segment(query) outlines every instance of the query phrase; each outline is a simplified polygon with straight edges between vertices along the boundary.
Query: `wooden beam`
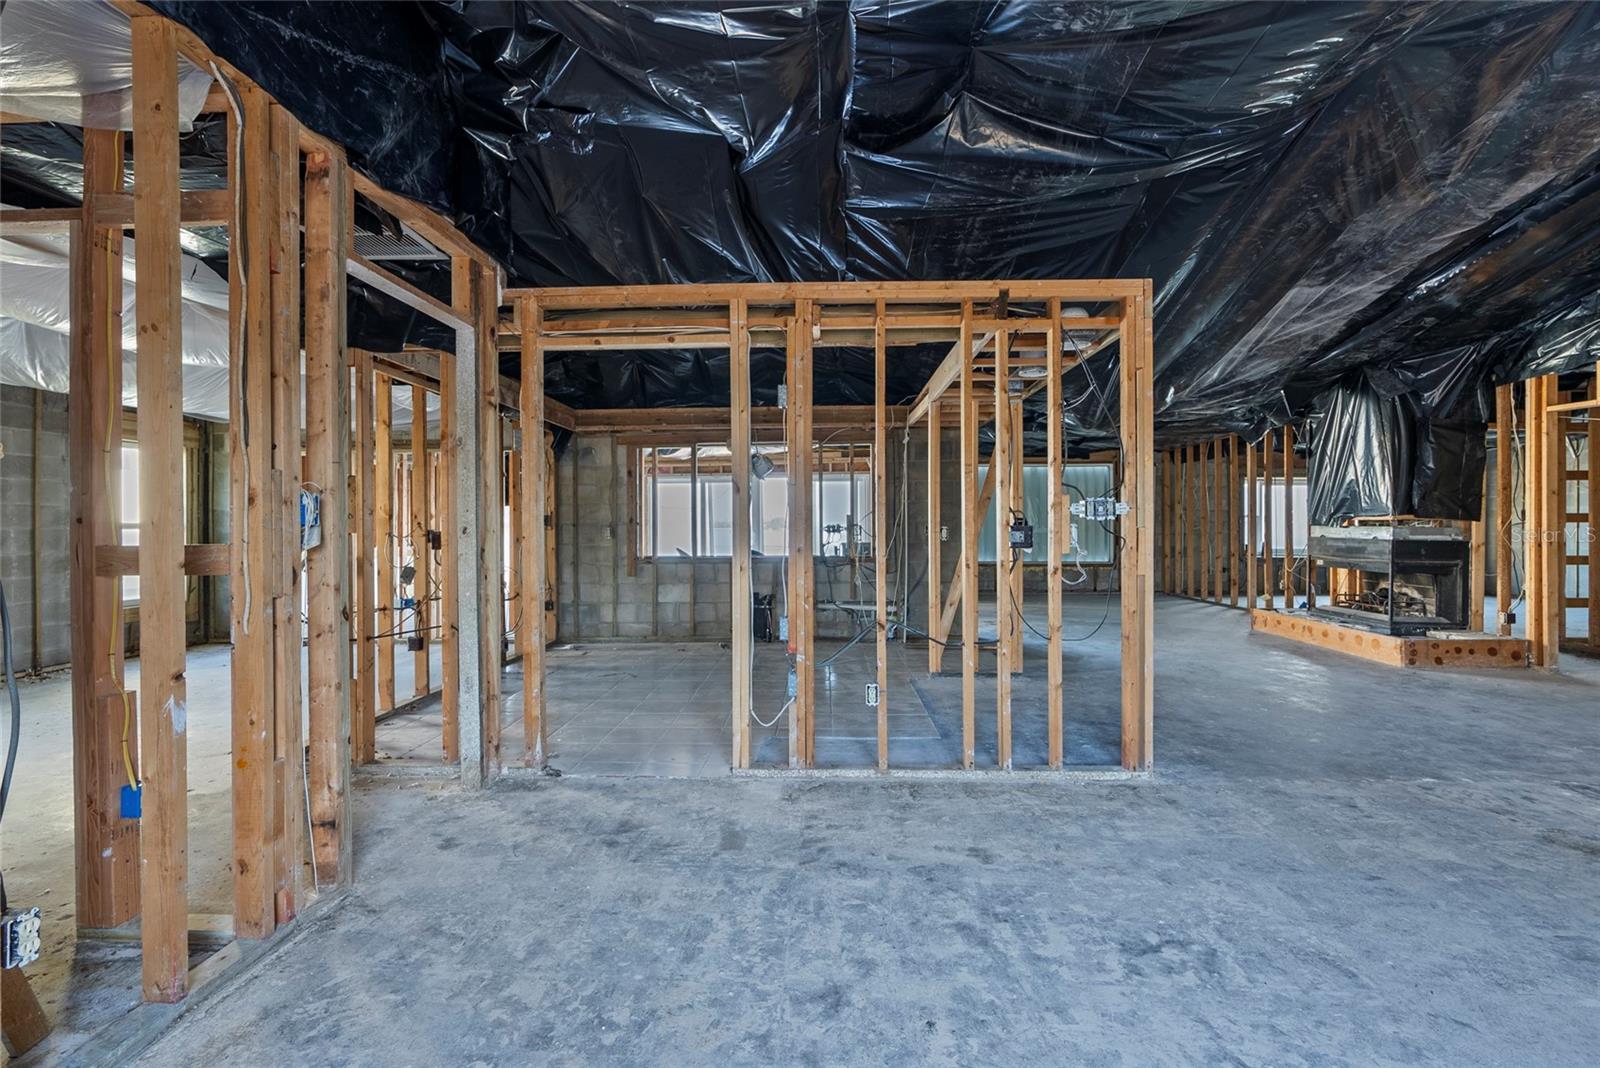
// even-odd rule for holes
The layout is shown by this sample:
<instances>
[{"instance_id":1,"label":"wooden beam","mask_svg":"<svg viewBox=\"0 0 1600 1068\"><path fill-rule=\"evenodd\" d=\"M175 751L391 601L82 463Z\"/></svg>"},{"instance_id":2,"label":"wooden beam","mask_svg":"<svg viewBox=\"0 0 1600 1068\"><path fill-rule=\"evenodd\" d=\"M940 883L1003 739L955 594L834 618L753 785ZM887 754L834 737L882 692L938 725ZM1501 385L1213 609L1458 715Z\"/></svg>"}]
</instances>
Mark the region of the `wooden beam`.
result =
<instances>
[{"instance_id":1,"label":"wooden beam","mask_svg":"<svg viewBox=\"0 0 1600 1068\"><path fill-rule=\"evenodd\" d=\"M528 632L523 651L523 715L525 743L522 761L526 767L543 768L548 762L545 677L545 648L548 639L545 622L547 485L544 451L544 360L539 327L541 312L536 300L528 297L516 303L522 341L520 378L521 386L522 439L521 466L525 509L522 572L522 625Z\"/></svg>"},{"instance_id":2,"label":"wooden beam","mask_svg":"<svg viewBox=\"0 0 1600 1068\"><path fill-rule=\"evenodd\" d=\"M1481 478L1482 492L1478 519L1469 523L1469 558L1468 579L1470 587L1468 628L1477 633L1485 631L1486 563L1486 518L1488 510L1488 472L1486 467Z\"/></svg>"},{"instance_id":3,"label":"wooden beam","mask_svg":"<svg viewBox=\"0 0 1600 1068\"><path fill-rule=\"evenodd\" d=\"M374 548L376 499L374 472L375 455L374 374L371 353L353 349L354 365L353 421L355 437L354 487L349 496L354 510L350 528L355 534L352 555L352 569L355 575L357 603L352 638L355 661L351 740L352 760L360 765L374 762L377 703L376 666L377 640Z\"/></svg>"},{"instance_id":4,"label":"wooden beam","mask_svg":"<svg viewBox=\"0 0 1600 1068\"><path fill-rule=\"evenodd\" d=\"M75 904L77 925L82 928L121 926L138 914L140 841L138 822L118 817L120 788L132 780L131 751L136 745L125 733L135 721L136 696L124 688L121 583L101 574L98 547L117 541L121 498L122 390L122 233L93 224L84 210L71 245L71 358L69 374L69 453L72 521L70 532L71 657ZM83 131L84 184L90 192L117 190L123 181L124 134L92 129Z\"/></svg>"},{"instance_id":5,"label":"wooden beam","mask_svg":"<svg viewBox=\"0 0 1600 1068\"><path fill-rule=\"evenodd\" d=\"M1008 291L1012 302L1045 300L1054 297L1070 302L1095 303L1119 300L1138 293L1140 282L1128 279L1065 279L1061 280L871 282L733 283L593 287L583 286L535 290L507 289L508 299L536 293L546 307L554 309L580 308L699 307L724 304L739 297L753 304L788 304L803 300L832 303L882 299L891 302L991 302L1000 288Z\"/></svg>"},{"instance_id":6,"label":"wooden beam","mask_svg":"<svg viewBox=\"0 0 1600 1068\"><path fill-rule=\"evenodd\" d=\"M348 790L351 722L349 536L326 522L349 514L347 471L350 454L349 360L346 348L345 291L348 179L343 157L320 151L305 156L305 274L306 462L308 481L320 492L324 528L321 543L307 552L305 570L308 589L309 799L313 861L319 882L330 885L350 880L351 835Z\"/></svg>"},{"instance_id":7,"label":"wooden beam","mask_svg":"<svg viewBox=\"0 0 1600 1068\"><path fill-rule=\"evenodd\" d=\"M477 760L485 778L493 777L500 768L501 704L505 642L501 624L503 581L504 488L502 482L503 422L499 407L499 354L494 342L494 327L500 301L498 269L478 263L474 268L473 312L478 410L476 453L478 524L476 544L477 581L473 593L478 608L479 704L462 718L461 752L463 761Z\"/></svg>"},{"instance_id":8,"label":"wooden beam","mask_svg":"<svg viewBox=\"0 0 1600 1068\"><path fill-rule=\"evenodd\" d=\"M1228 595L1230 608L1239 605L1241 549L1240 542L1240 510L1243 493L1239 460L1241 443L1238 435L1230 435L1228 439L1228 528L1227 532L1228 576Z\"/></svg>"},{"instance_id":9,"label":"wooden beam","mask_svg":"<svg viewBox=\"0 0 1600 1068\"><path fill-rule=\"evenodd\" d=\"M942 515L942 401L934 400L930 406L927 424L927 471L926 475L927 497L927 626L930 636L928 643L928 670L930 674L942 673L946 635L937 628L943 595L942 534L944 530Z\"/></svg>"},{"instance_id":10,"label":"wooden beam","mask_svg":"<svg viewBox=\"0 0 1600 1068\"><path fill-rule=\"evenodd\" d=\"M874 575L876 626L876 655L878 698L877 718L878 768L886 771L889 766L889 748L888 699L889 695L887 594L889 579L889 562L886 542L889 510L888 481L887 340L884 303L879 301L876 309L875 338L875 412L872 462Z\"/></svg>"},{"instance_id":11,"label":"wooden beam","mask_svg":"<svg viewBox=\"0 0 1600 1068\"><path fill-rule=\"evenodd\" d=\"M304 613L299 527L299 489L308 476L304 455L302 270L281 268L302 263L302 180L299 125L288 111L273 103L268 109L271 152L266 174L246 170L247 189L263 184L269 192L249 194L274 205L250 242L250 290L269 290L271 303L266 337L254 340L270 364L271 412L256 412L257 421L269 425L272 491L258 505L271 515L262 515L268 527L274 641L273 660L273 758L271 842L277 924L283 924L295 916L315 873L308 874L309 840L305 735ZM259 125L261 91L248 87L246 94L249 121Z\"/></svg>"},{"instance_id":12,"label":"wooden beam","mask_svg":"<svg viewBox=\"0 0 1600 1068\"><path fill-rule=\"evenodd\" d=\"M1227 492L1227 463L1225 457L1224 439L1218 438L1212 443L1213 467L1213 514L1212 531L1213 579L1211 593L1212 603L1221 604L1225 595L1224 583L1227 564L1229 517L1229 504Z\"/></svg>"},{"instance_id":13,"label":"wooden beam","mask_svg":"<svg viewBox=\"0 0 1600 1068\"><path fill-rule=\"evenodd\" d=\"M990 470L997 470L995 521L996 555L995 575L996 663L996 763L1001 769L1010 770L1012 766L1011 750L1012 676L1015 665L1015 619L1019 607L1015 602L1016 552L1009 548L1009 528L1015 500L1015 470L1013 458L1017 450L1008 394L1010 334L1004 331L998 333L994 392L996 412L994 445L990 457Z\"/></svg>"},{"instance_id":14,"label":"wooden beam","mask_svg":"<svg viewBox=\"0 0 1600 1068\"><path fill-rule=\"evenodd\" d=\"M1526 552L1527 556L1525 599L1528 616L1526 632L1532 664L1550 670L1557 666L1564 609L1565 508L1564 451L1560 433L1560 414L1549 411L1557 389L1557 376L1551 375L1529 379L1525 385L1527 391Z\"/></svg>"},{"instance_id":15,"label":"wooden beam","mask_svg":"<svg viewBox=\"0 0 1600 1068\"><path fill-rule=\"evenodd\" d=\"M350 251L347 255L346 266L349 276L369 285L406 306L453 329L470 328L471 324L460 316L451 306L381 267Z\"/></svg>"},{"instance_id":16,"label":"wooden beam","mask_svg":"<svg viewBox=\"0 0 1600 1068\"><path fill-rule=\"evenodd\" d=\"M242 90L243 126L229 113L229 184L238 188L238 217L229 231L239 236L242 252L229 261L229 334L232 344L229 361L229 528L235 535L233 545L221 545L230 577L234 655L230 659L232 694L234 842L234 928L242 938L265 938L277 929L277 857L274 844L280 776L277 764L277 624L273 603L280 577L278 537L285 536L275 506L283 490L272 463L274 353L272 343L272 233L277 222L278 190L272 157L272 119L266 93ZM296 170L293 193L299 193L299 174Z\"/></svg>"},{"instance_id":17,"label":"wooden beam","mask_svg":"<svg viewBox=\"0 0 1600 1068\"><path fill-rule=\"evenodd\" d=\"M231 544L227 543L190 544L183 545L183 571L186 576L229 576ZM140 562L139 546L105 544L96 546L94 573L98 578L115 578L139 574Z\"/></svg>"},{"instance_id":18,"label":"wooden beam","mask_svg":"<svg viewBox=\"0 0 1600 1068\"><path fill-rule=\"evenodd\" d=\"M986 333L973 345L971 338L970 319L956 342L943 359L921 391L911 407L908 422L913 425L921 420L927 413L931 404L940 398L953 386L957 385L964 366L970 371L974 356L992 342L996 335L994 331Z\"/></svg>"},{"instance_id":19,"label":"wooden beam","mask_svg":"<svg viewBox=\"0 0 1600 1068\"><path fill-rule=\"evenodd\" d=\"M1262 468L1263 490L1262 519L1263 532L1261 550L1263 565L1262 589L1264 594L1266 609L1271 610L1275 608L1276 588L1273 517L1273 495L1274 465L1273 461L1274 431L1270 430L1264 436L1262 446Z\"/></svg>"},{"instance_id":20,"label":"wooden beam","mask_svg":"<svg viewBox=\"0 0 1600 1068\"><path fill-rule=\"evenodd\" d=\"M1048 316L1052 324L1048 331L1046 377L1047 466L1048 476L1046 530L1047 563L1046 572L1047 600L1047 758L1050 768L1061 768L1063 761L1063 691L1062 639L1063 617L1062 594L1062 561L1066 548L1067 519L1064 513L1062 417L1063 413L1061 341L1060 336L1060 301L1052 298L1048 306Z\"/></svg>"},{"instance_id":21,"label":"wooden beam","mask_svg":"<svg viewBox=\"0 0 1600 1068\"><path fill-rule=\"evenodd\" d=\"M731 708L732 726L730 763L733 768L749 768L751 757L751 718L753 710L753 644L751 550L751 452L749 338L746 326L747 306L743 299L730 302L727 326L733 341L730 351L730 431L732 519L733 526L730 566L732 631L731 636Z\"/></svg>"},{"instance_id":22,"label":"wooden beam","mask_svg":"<svg viewBox=\"0 0 1600 1068\"><path fill-rule=\"evenodd\" d=\"M423 638L422 648L413 652L413 695L419 697L431 692L431 667L432 621L437 614L433 598L432 552L428 531L428 486L429 452L427 430L427 390L413 386L412 393L410 432L411 465L409 475L410 527L413 574L411 593L414 605L411 612L412 630ZM449 715L444 714L444 750L446 763L453 763L450 738L455 734Z\"/></svg>"},{"instance_id":23,"label":"wooden beam","mask_svg":"<svg viewBox=\"0 0 1600 1068\"><path fill-rule=\"evenodd\" d=\"M51 1029L49 1020L33 991L22 968L7 968L0 972L0 1029L8 1058L19 1058L34 1048L47 1037Z\"/></svg>"},{"instance_id":24,"label":"wooden beam","mask_svg":"<svg viewBox=\"0 0 1600 1068\"><path fill-rule=\"evenodd\" d=\"M395 465L392 423L393 401L393 379L385 373L375 373L373 492L374 538L376 554L375 642L376 709L391 710L396 706L394 637L398 618L395 610L395 559L398 541L395 537L394 486Z\"/></svg>"},{"instance_id":25,"label":"wooden beam","mask_svg":"<svg viewBox=\"0 0 1600 1068\"><path fill-rule=\"evenodd\" d=\"M790 767L810 767L813 756L814 672L812 625L815 598L813 572L812 517L812 463L813 433L811 419L812 374L811 339L812 305L807 301L796 301L794 328L787 332L787 409L791 422L788 483L789 505L789 642L796 679L796 695L791 705L789 720Z\"/></svg>"},{"instance_id":26,"label":"wooden beam","mask_svg":"<svg viewBox=\"0 0 1600 1068\"><path fill-rule=\"evenodd\" d=\"M1154 503L1153 464L1153 283L1143 279L1140 293L1126 301L1120 364L1122 495L1130 511L1120 519L1122 762L1128 769L1148 769L1153 765L1154 617L1152 574L1154 560L1152 534Z\"/></svg>"},{"instance_id":27,"label":"wooden beam","mask_svg":"<svg viewBox=\"0 0 1600 1068\"><path fill-rule=\"evenodd\" d=\"M1510 636L1512 627L1510 616L1513 596L1514 550L1512 524L1514 489L1514 457L1516 449L1516 409L1513 385L1508 384L1495 387L1496 415L1496 593L1497 615L1495 626L1497 636Z\"/></svg>"},{"instance_id":28,"label":"wooden beam","mask_svg":"<svg viewBox=\"0 0 1600 1068\"><path fill-rule=\"evenodd\" d=\"M1255 447L1246 443L1244 450L1246 465L1246 542L1245 553L1246 570L1245 599L1246 607L1252 610L1256 609L1260 573L1259 560L1258 497L1257 455Z\"/></svg>"},{"instance_id":29,"label":"wooden beam","mask_svg":"<svg viewBox=\"0 0 1600 1068\"><path fill-rule=\"evenodd\" d=\"M727 436L730 428L727 410L722 408L632 408L628 409L575 409L572 430L587 434L678 431L715 436ZM820 432L832 433L860 428L863 440L870 440L875 409L868 405L822 406L814 409L812 426ZM785 425L785 412L777 407L751 407L751 427L774 429ZM889 427L908 426L903 407L888 406Z\"/></svg>"},{"instance_id":30,"label":"wooden beam","mask_svg":"<svg viewBox=\"0 0 1600 1068\"><path fill-rule=\"evenodd\" d=\"M187 914L187 723L185 593L183 574L183 487L181 249L178 241L179 169L177 54L172 22L143 16L133 20L135 213L141 235L136 275L138 430L140 466L140 660L142 809L141 822L141 931L143 995L146 1001L176 1002L186 995L188 975Z\"/></svg>"},{"instance_id":31,"label":"wooden beam","mask_svg":"<svg viewBox=\"0 0 1600 1068\"><path fill-rule=\"evenodd\" d=\"M961 339L958 344L961 355L958 371L961 418L960 432L962 553L958 570L961 594L962 648L962 768L975 768L975 710L978 657L978 553L979 527L983 517L977 500L978 434L975 385L970 356L972 352L972 303L967 300L962 303Z\"/></svg>"},{"instance_id":32,"label":"wooden beam","mask_svg":"<svg viewBox=\"0 0 1600 1068\"><path fill-rule=\"evenodd\" d=\"M1283 480L1285 531L1283 579L1284 606L1286 611L1291 611L1295 608L1296 582L1295 535L1294 522L1295 432L1292 425L1284 425L1283 430Z\"/></svg>"}]
</instances>

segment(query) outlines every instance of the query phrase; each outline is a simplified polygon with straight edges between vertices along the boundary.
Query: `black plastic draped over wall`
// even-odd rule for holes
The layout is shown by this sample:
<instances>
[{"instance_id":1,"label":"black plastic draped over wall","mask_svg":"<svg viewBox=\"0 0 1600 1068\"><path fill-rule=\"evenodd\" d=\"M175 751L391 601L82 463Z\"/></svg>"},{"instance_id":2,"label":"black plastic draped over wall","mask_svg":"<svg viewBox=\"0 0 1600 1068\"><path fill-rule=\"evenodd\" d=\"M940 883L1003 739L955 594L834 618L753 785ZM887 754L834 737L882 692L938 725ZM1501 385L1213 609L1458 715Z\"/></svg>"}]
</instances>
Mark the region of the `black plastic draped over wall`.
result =
<instances>
[{"instance_id":1,"label":"black plastic draped over wall","mask_svg":"<svg viewBox=\"0 0 1600 1068\"><path fill-rule=\"evenodd\" d=\"M1600 345L1600 5L1459 3L849 2L713 3L158 3L357 158L382 183L450 213L524 285L898 278L1152 277L1156 283L1157 429L1168 439L1260 430L1311 410L1314 398L1353 373L1435 424L1487 383L1580 366ZM726 404L726 374L713 353L669 352L553 357L551 393L583 406ZM1118 406L1111 353L1071 373L1065 418L1076 437L1106 441ZM818 402L860 400L866 354L838 353L839 375L819 376ZM931 362L894 353L911 390Z\"/></svg>"}]
</instances>

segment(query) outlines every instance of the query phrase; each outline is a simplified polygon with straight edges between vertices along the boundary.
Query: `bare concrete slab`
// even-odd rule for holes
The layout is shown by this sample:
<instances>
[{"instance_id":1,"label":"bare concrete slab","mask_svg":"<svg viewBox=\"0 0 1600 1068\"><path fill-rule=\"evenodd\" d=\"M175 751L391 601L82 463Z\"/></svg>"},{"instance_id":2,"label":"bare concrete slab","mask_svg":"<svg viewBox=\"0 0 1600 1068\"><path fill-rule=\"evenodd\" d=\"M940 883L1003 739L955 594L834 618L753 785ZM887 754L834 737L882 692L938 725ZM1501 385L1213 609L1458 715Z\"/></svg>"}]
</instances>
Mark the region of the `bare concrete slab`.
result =
<instances>
[{"instance_id":1,"label":"bare concrete slab","mask_svg":"<svg viewBox=\"0 0 1600 1068\"><path fill-rule=\"evenodd\" d=\"M315 918L150 1047L138 1064L958 1064L1587 1065L1600 1061L1600 693L1593 668L1573 663L1569 675L1407 674L1248 634L1243 614L1164 600L1158 621L1157 774L1146 781L1061 785L987 775L963 781L517 777L478 795L441 782L366 781L357 796L357 886L340 909Z\"/></svg>"}]
</instances>

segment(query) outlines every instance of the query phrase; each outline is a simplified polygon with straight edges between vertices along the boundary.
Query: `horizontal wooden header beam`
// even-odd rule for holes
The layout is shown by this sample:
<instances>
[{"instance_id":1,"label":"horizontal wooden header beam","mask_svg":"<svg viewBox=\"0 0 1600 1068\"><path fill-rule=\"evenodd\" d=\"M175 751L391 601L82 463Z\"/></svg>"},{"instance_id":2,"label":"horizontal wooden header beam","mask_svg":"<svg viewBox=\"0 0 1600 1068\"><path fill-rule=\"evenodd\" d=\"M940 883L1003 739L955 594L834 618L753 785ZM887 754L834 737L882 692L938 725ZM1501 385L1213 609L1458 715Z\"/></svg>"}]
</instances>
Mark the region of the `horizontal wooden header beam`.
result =
<instances>
[{"instance_id":1,"label":"horizontal wooden header beam","mask_svg":"<svg viewBox=\"0 0 1600 1068\"><path fill-rule=\"evenodd\" d=\"M824 303L857 303L865 301L916 302L995 301L1003 291L1010 301L1021 302L1054 299L1091 303L1135 298L1142 293L1144 281L1131 279L1063 279L1059 280L751 283L693 284L648 286L568 287L505 290L506 302L530 296L538 300L542 309L577 308L626 308L719 305L738 299L754 304L809 300Z\"/></svg>"},{"instance_id":2,"label":"horizontal wooden header beam","mask_svg":"<svg viewBox=\"0 0 1600 1068\"><path fill-rule=\"evenodd\" d=\"M659 432L672 434L689 431L725 434L730 428L729 411L725 408L629 408L625 409L572 409L575 420L574 430L579 433L612 433ZM869 431L873 425L874 408L870 404L814 407L814 430L819 431L863 427ZM785 410L776 407L751 407L750 414L752 428L782 427ZM907 408L891 406L888 410L891 425L904 425Z\"/></svg>"}]
</instances>

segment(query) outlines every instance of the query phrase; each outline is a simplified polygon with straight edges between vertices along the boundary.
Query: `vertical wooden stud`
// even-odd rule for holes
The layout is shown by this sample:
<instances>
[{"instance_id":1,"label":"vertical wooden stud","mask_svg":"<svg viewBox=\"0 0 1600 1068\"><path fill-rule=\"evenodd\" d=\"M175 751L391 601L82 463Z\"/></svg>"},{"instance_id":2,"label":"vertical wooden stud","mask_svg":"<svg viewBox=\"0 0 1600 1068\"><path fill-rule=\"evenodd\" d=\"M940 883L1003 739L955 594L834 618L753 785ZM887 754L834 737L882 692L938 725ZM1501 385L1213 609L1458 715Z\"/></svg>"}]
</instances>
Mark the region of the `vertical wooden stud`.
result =
<instances>
[{"instance_id":1,"label":"vertical wooden stud","mask_svg":"<svg viewBox=\"0 0 1600 1068\"><path fill-rule=\"evenodd\" d=\"M1496 494L1495 507L1496 529L1496 601L1497 613L1495 631L1498 636L1509 636L1511 632L1510 610L1513 598L1514 546L1512 534L1512 517L1514 513L1514 459L1516 448L1516 409L1513 384L1496 386Z\"/></svg>"},{"instance_id":2,"label":"vertical wooden stud","mask_svg":"<svg viewBox=\"0 0 1600 1068\"><path fill-rule=\"evenodd\" d=\"M110 928L130 921L139 912L139 824L119 817L119 793L130 778L138 695L124 688L121 579L96 575L96 546L118 543L122 430L122 231L93 224L95 195L120 191L124 172L124 135L116 130L83 130L84 189L83 214L73 233L71 259L70 469L71 473L71 662L76 921L79 927Z\"/></svg>"},{"instance_id":3,"label":"vertical wooden stud","mask_svg":"<svg viewBox=\"0 0 1600 1068\"><path fill-rule=\"evenodd\" d=\"M422 637L422 648L413 652L414 696L425 696L431 689L430 651L433 635L432 626L439 616L433 595L432 551L428 534L428 474L430 466L427 414L427 390L413 384L410 428L411 458L409 491L413 578L411 589L414 605L410 615L413 630ZM446 722L444 728L445 762L454 763L454 723Z\"/></svg>"},{"instance_id":4,"label":"vertical wooden stud","mask_svg":"<svg viewBox=\"0 0 1600 1068\"><path fill-rule=\"evenodd\" d=\"M354 489L351 494L355 513L352 569L356 576L357 605L352 638L355 660L351 742L353 760L363 765L375 759L376 701L377 693L375 674L376 656L375 624L374 515L376 502L373 472L375 451L374 438L373 360L370 351L356 350L354 354L355 372L353 425L356 437Z\"/></svg>"},{"instance_id":5,"label":"vertical wooden stud","mask_svg":"<svg viewBox=\"0 0 1600 1068\"><path fill-rule=\"evenodd\" d=\"M140 752L143 786L141 829L141 927L143 995L146 1001L174 1002L186 995L188 970L187 843L187 711L183 503L182 324L176 25L161 17L143 16L132 19L135 178L134 213L139 239L136 277L138 429L140 468Z\"/></svg>"},{"instance_id":6,"label":"vertical wooden stud","mask_svg":"<svg viewBox=\"0 0 1600 1068\"><path fill-rule=\"evenodd\" d=\"M395 612L395 557L396 553L394 492L393 411L393 380L387 375L378 372L374 376L375 389L374 430L374 539L376 556L375 647L376 708L387 710L396 705L394 639L398 618Z\"/></svg>"},{"instance_id":7,"label":"vertical wooden stud","mask_svg":"<svg viewBox=\"0 0 1600 1068\"><path fill-rule=\"evenodd\" d=\"M345 273L349 227L347 216L347 172L343 158L325 149L307 154L305 166L305 283L306 443L308 480L321 492L323 517L341 517L348 512L347 468L350 455L349 359L346 348ZM348 816L351 717L349 555L349 538L325 522L321 544L307 552L305 573L308 590L309 798L313 860L319 881L327 885L350 879L351 834Z\"/></svg>"},{"instance_id":8,"label":"vertical wooden stud","mask_svg":"<svg viewBox=\"0 0 1600 1068\"><path fill-rule=\"evenodd\" d=\"M1123 498L1130 510L1119 522L1122 535L1120 564L1122 761L1128 769L1149 769L1153 763L1153 589L1151 581L1154 559L1152 533L1154 505L1153 464L1153 367L1152 284L1146 279L1141 295L1124 303L1120 367L1121 435Z\"/></svg>"},{"instance_id":9,"label":"vertical wooden stud","mask_svg":"<svg viewBox=\"0 0 1600 1068\"><path fill-rule=\"evenodd\" d=\"M542 769L548 762L545 673L545 649L548 637L544 608L546 581L547 500L550 489L544 451L545 429L544 358L541 342L542 312L535 298L523 298L518 305L521 362L519 396L523 433L521 463L526 515L522 562L522 620L528 632L523 655L524 687L523 710L525 741L523 765Z\"/></svg>"},{"instance_id":10,"label":"vertical wooden stud","mask_svg":"<svg viewBox=\"0 0 1600 1068\"><path fill-rule=\"evenodd\" d=\"M969 769L975 767L975 712L978 657L978 540L983 514L978 501L977 469L978 465L978 433L977 400L973 371L972 303L962 301L959 333L961 362L959 375L962 551L960 560L962 651L962 767Z\"/></svg>"},{"instance_id":11,"label":"vertical wooden stud","mask_svg":"<svg viewBox=\"0 0 1600 1068\"><path fill-rule=\"evenodd\" d=\"M874 574L878 700L877 717L878 768L887 771L889 761L888 701L889 697L887 592L889 580L889 566L887 544L889 505L888 500L888 474L887 343L884 300L876 303L874 331L875 366L874 413L874 434L872 454Z\"/></svg>"},{"instance_id":12,"label":"vertical wooden stud","mask_svg":"<svg viewBox=\"0 0 1600 1068\"><path fill-rule=\"evenodd\" d=\"M736 768L749 768L751 757L751 716L753 708L752 670L754 653L751 554L751 448L749 338L747 327L747 303L742 299L734 299L729 306L730 356L730 448L732 468L732 541L730 565L732 634L731 695L732 734L730 764Z\"/></svg>"},{"instance_id":13,"label":"vertical wooden stud","mask_svg":"<svg viewBox=\"0 0 1600 1068\"><path fill-rule=\"evenodd\" d=\"M1063 540L1067 525L1063 509L1063 480L1061 318L1060 299L1052 298L1047 305L1046 349L1047 497L1046 535L1047 639L1047 760L1050 768L1061 768L1063 759L1062 587L1063 583L1062 562L1066 547ZM1170 506L1170 495L1163 494L1165 501Z\"/></svg>"},{"instance_id":14,"label":"vertical wooden stud","mask_svg":"<svg viewBox=\"0 0 1600 1068\"><path fill-rule=\"evenodd\" d=\"M942 536L943 531L941 482L942 476L942 437L943 403L937 397L929 405L927 416L927 495L928 503L927 526L927 590L928 670L930 674L942 673L946 635L940 633L939 622L942 616L943 596Z\"/></svg>"}]
</instances>

